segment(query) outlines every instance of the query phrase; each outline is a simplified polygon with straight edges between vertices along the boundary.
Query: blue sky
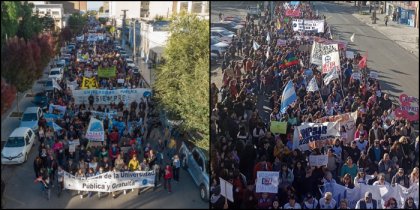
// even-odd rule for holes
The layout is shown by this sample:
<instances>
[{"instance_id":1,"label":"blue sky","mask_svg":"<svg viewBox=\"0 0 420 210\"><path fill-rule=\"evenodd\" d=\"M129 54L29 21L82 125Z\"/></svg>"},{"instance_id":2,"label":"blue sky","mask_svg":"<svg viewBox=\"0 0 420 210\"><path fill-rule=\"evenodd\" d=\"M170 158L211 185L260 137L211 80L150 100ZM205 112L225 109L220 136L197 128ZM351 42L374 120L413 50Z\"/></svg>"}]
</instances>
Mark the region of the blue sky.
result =
<instances>
[{"instance_id":1,"label":"blue sky","mask_svg":"<svg viewBox=\"0 0 420 210\"><path fill-rule=\"evenodd\" d=\"M99 7L103 6L103 1L88 1L87 4L87 9L90 10L99 10Z\"/></svg>"}]
</instances>

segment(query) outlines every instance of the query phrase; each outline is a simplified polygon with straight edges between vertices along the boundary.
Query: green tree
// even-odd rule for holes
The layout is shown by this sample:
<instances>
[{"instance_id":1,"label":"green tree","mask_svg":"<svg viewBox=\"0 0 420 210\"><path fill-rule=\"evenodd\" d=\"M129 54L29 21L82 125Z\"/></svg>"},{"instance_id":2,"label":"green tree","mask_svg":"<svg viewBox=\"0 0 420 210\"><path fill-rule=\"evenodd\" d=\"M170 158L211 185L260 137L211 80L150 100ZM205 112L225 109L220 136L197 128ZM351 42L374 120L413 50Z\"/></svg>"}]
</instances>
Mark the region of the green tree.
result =
<instances>
[{"instance_id":1,"label":"green tree","mask_svg":"<svg viewBox=\"0 0 420 210\"><path fill-rule=\"evenodd\" d=\"M72 33L73 34L77 35L81 33L82 32L84 27L86 24L87 20L87 16L82 15L78 13L75 13L71 15L68 20L68 25Z\"/></svg>"},{"instance_id":2,"label":"green tree","mask_svg":"<svg viewBox=\"0 0 420 210\"><path fill-rule=\"evenodd\" d=\"M194 133L200 133L203 138L197 141L196 145L208 150L209 148L209 74L208 70L209 64L209 25L208 21L202 20L191 14L181 13L180 15L174 16L170 28L170 35L163 55L165 63L158 67L156 71L156 81L154 85L155 94L163 108L173 114L180 117L184 122L180 128L184 131Z\"/></svg>"},{"instance_id":3,"label":"green tree","mask_svg":"<svg viewBox=\"0 0 420 210\"><path fill-rule=\"evenodd\" d=\"M102 5L99 9L99 13L103 13L104 12L103 9L104 9Z\"/></svg>"},{"instance_id":4,"label":"green tree","mask_svg":"<svg viewBox=\"0 0 420 210\"><path fill-rule=\"evenodd\" d=\"M17 36L20 37L24 38L25 40L26 41L38 35L42 30L42 24L38 15L33 16L33 9L34 5L31 3L30 5L26 0L21 7L23 9L19 10L21 11L20 17L21 15L21 20L19 23L19 27L17 32Z\"/></svg>"},{"instance_id":5,"label":"green tree","mask_svg":"<svg viewBox=\"0 0 420 210\"><path fill-rule=\"evenodd\" d=\"M42 29L45 31L54 31L55 27L55 22L53 18L47 13L48 14L40 18L40 21L42 25Z\"/></svg>"},{"instance_id":6,"label":"green tree","mask_svg":"<svg viewBox=\"0 0 420 210\"><path fill-rule=\"evenodd\" d=\"M17 33L19 24L19 19L21 12L21 6L19 1L1 1L1 39L2 47L7 35L8 38L14 37Z\"/></svg>"}]
</instances>

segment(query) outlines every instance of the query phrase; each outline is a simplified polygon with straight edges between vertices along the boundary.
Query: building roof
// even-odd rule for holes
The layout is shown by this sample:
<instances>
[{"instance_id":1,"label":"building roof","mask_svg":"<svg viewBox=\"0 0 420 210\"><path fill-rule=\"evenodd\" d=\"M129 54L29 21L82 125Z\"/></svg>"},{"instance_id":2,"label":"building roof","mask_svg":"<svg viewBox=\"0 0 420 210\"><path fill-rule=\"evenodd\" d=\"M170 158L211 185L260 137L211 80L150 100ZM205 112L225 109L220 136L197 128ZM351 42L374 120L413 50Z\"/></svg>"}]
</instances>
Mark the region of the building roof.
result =
<instances>
[{"instance_id":1,"label":"building roof","mask_svg":"<svg viewBox=\"0 0 420 210\"><path fill-rule=\"evenodd\" d=\"M58 8L63 9L63 5L61 4L39 4L34 6L36 7L34 8Z\"/></svg>"}]
</instances>

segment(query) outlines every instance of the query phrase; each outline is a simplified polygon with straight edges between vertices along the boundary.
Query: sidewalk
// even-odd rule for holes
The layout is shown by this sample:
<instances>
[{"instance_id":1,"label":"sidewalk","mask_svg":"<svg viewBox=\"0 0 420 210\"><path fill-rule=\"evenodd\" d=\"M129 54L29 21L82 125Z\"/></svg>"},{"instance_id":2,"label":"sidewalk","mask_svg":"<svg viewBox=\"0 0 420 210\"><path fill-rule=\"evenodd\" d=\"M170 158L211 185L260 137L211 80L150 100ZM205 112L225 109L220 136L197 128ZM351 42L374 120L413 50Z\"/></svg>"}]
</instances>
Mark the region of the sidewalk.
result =
<instances>
[{"instance_id":1,"label":"sidewalk","mask_svg":"<svg viewBox=\"0 0 420 210\"><path fill-rule=\"evenodd\" d=\"M408 51L418 58L419 56L419 45L418 41L419 35L419 29L396 23L396 22L392 21L392 16L389 17L388 26L385 26L384 17L385 19L385 14L381 14L378 11L376 14L377 17L376 24L372 24L371 16L372 14L367 15L363 15L356 13L353 14L353 16L384 35L391 40L395 42L400 46ZM369 12L369 9L365 10L362 12Z\"/></svg>"}]
</instances>

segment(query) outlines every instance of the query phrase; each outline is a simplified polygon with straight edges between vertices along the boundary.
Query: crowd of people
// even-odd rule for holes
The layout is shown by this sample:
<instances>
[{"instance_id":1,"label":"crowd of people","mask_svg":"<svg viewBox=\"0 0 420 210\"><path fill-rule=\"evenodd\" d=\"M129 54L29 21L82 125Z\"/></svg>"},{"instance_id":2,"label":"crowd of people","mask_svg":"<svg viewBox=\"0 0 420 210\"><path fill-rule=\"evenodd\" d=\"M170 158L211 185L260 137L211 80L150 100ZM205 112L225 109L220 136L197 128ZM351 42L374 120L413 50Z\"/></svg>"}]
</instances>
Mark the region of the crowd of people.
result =
<instances>
[{"instance_id":1,"label":"crowd of people","mask_svg":"<svg viewBox=\"0 0 420 210\"><path fill-rule=\"evenodd\" d=\"M77 43L76 47L71 53L70 63L65 67L64 78L59 82L60 88L55 88L53 94L49 93L49 106L56 105L67 107L64 113L58 119L49 119L44 116L38 121L39 129L37 133L39 138L38 154L34 161L33 165L35 176L35 182L39 183L48 200L51 196L51 189L58 189L58 196L64 189L64 171L79 177L90 177L110 171L146 171L155 170L155 189L160 186L161 180L164 180L164 189L171 193L171 180L179 182L179 175L180 161L176 151L177 144L169 128L162 125L154 99L150 97L140 98L130 104L126 104L121 101L117 104L106 105L102 104L96 104L93 100L89 100L89 104L75 104L72 92L68 86L68 82L75 79L80 81L86 71L95 71L99 65L105 66L116 64L118 74L129 77L126 89L139 82L140 77L133 75L127 67L125 59L121 59L114 48L111 36L107 34L106 40L96 42L96 56L102 58L98 62L94 61L81 62L76 58L79 52L92 54L88 47L87 39ZM102 120L105 134L104 141L95 142L88 140L85 136L91 117ZM101 87L117 89L116 78L100 79ZM97 21L85 26L85 32L97 27ZM85 198L85 192L78 191L80 198ZM112 192L112 197L116 198L118 192ZM92 197L93 192L87 192L88 197ZM144 189L138 188L138 194ZM123 125L122 129L115 124ZM53 127L51 121L57 125ZM110 116L109 113L117 113ZM98 192L99 198L102 193ZM124 190L125 195L128 190Z\"/></svg>"},{"instance_id":2,"label":"crowd of people","mask_svg":"<svg viewBox=\"0 0 420 210\"><path fill-rule=\"evenodd\" d=\"M321 34L313 31L293 31L292 18L285 16L285 8L282 1L276 5L272 19L268 9L263 10L261 17L246 16L245 27L236 34L222 59L223 85L219 88L212 82L211 89L211 204L212 208L247 209L328 209L332 208L349 209L351 205L347 199L335 200L331 192L325 190L325 183L336 183L352 189L361 185L401 185L407 188L419 183L419 137L411 122L394 114L398 106L381 87L378 80L366 77L366 72L360 81L351 77L361 59L360 53L352 59L345 57L345 49L339 49L341 66L340 77L325 86L321 67L310 63L310 48L300 47L307 45L312 46L313 37L319 37L331 40L330 29ZM345 126L340 129L341 136L332 139L333 144L318 148L302 151L293 147L293 139L294 129L305 122L316 122L320 117L342 114L356 111L358 113L353 141L349 142L342 140L348 136ZM382 205L372 198L372 193L365 193L358 201L354 208L396 208L415 209L418 205L418 198L408 197L403 205L398 205L397 198L390 198ZM278 193L256 193L256 181L258 171L279 171ZM283 90L291 79L298 99L283 113L281 107ZM301 19L326 19L316 14L311 4L301 2L298 7L301 11ZM219 177L233 184L234 203L222 196ZM324 166L309 166L308 155L328 154L328 164ZM320 91L310 92L305 89L309 81L304 73L307 68L311 69ZM287 134L277 134L270 131L270 121L287 122ZM283 66L286 56L292 52L302 62L289 66ZM266 107L263 109L259 101L268 101L269 117L264 118ZM287 40L287 45L276 45L279 38ZM367 72L368 68L364 67L358 71ZM329 27L325 22L325 30ZM255 47L255 41L260 47Z\"/></svg>"}]
</instances>

